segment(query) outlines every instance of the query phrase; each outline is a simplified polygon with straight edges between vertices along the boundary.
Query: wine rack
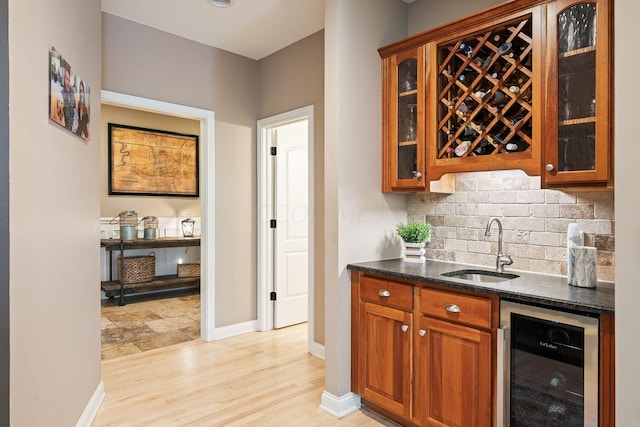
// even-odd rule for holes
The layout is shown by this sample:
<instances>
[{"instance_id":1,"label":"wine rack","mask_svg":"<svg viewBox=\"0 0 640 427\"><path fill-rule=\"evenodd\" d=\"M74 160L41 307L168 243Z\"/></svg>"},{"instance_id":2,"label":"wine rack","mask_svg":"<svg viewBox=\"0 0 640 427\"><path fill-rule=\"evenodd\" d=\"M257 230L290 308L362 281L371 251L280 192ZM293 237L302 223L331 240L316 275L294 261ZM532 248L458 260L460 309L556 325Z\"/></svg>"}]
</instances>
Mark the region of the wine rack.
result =
<instances>
[{"instance_id":1,"label":"wine rack","mask_svg":"<svg viewBox=\"0 0 640 427\"><path fill-rule=\"evenodd\" d=\"M532 15L525 15L480 32L437 46L438 71L437 78L437 129L435 157L439 159L470 158L480 156L508 157L517 156L524 158L530 155L533 140L532 133L533 111L533 58Z\"/></svg>"}]
</instances>

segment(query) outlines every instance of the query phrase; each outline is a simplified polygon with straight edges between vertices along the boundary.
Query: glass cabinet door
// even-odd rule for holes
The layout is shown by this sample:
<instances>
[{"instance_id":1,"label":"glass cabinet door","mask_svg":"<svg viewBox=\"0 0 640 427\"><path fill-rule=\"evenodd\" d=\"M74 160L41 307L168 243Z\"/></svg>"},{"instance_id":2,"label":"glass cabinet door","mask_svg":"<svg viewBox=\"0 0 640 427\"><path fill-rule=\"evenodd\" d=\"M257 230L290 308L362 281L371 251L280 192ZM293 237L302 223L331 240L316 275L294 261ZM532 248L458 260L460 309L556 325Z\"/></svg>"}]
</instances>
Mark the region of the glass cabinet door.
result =
<instances>
[{"instance_id":1,"label":"glass cabinet door","mask_svg":"<svg viewBox=\"0 0 640 427\"><path fill-rule=\"evenodd\" d=\"M387 82L388 130L386 145L387 157L388 161L386 166L389 181L387 190L405 189L410 190L417 190L424 189L426 185L425 173L424 140L424 54L423 46L389 57L389 77Z\"/></svg>"},{"instance_id":2,"label":"glass cabinet door","mask_svg":"<svg viewBox=\"0 0 640 427\"><path fill-rule=\"evenodd\" d=\"M555 6L554 15L549 27L553 36L553 62L557 63L551 74L553 93L557 98L555 102L556 108L548 112L553 124L548 133L548 145L545 177L547 183L562 182L595 182L608 180L610 171L609 127L610 71L608 55L609 43L606 32L608 13L607 1L588 2L558 1Z\"/></svg>"},{"instance_id":3,"label":"glass cabinet door","mask_svg":"<svg viewBox=\"0 0 640 427\"><path fill-rule=\"evenodd\" d=\"M418 169L417 164L417 71L417 59L406 59L397 65L398 77L398 90L397 105L398 113L397 117L398 123L398 156L397 179L414 179Z\"/></svg>"}]
</instances>

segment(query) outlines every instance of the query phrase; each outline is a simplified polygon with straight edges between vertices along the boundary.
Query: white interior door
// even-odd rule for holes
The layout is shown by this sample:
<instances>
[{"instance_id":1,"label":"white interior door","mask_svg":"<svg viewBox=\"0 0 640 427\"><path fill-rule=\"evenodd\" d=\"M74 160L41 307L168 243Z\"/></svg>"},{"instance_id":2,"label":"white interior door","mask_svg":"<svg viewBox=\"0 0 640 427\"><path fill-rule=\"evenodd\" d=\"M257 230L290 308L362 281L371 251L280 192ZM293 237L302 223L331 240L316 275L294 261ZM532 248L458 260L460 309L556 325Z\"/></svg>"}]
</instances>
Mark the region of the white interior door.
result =
<instances>
[{"instance_id":1,"label":"white interior door","mask_svg":"<svg viewBox=\"0 0 640 427\"><path fill-rule=\"evenodd\" d=\"M308 321L308 271L309 266L308 229L309 202L308 187L308 120L302 120L274 128L273 142L277 148L274 163L275 174L274 193L274 203L276 224L274 244L275 262L274 287L276 294L274 310L274 328L280 328Z\"/></svg>"}]
</instances>

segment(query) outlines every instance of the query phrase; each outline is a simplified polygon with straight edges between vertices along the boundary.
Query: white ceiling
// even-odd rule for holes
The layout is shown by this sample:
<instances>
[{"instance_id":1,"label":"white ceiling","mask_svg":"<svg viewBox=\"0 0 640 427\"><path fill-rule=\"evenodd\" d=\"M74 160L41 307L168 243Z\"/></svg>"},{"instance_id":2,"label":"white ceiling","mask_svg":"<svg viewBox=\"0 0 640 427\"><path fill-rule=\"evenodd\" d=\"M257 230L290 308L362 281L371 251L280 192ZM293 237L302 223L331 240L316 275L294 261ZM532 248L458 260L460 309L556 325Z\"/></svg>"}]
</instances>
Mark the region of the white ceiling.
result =
<instances>
[{"instance_id":1,"label":"white ceiling","mask_svg":"<svg viewBox=\"0 0 640 427\"><path fill-rule=\"evenodd\" d=\"M316 32L324 28L324 0L234 0L232 6L224 8L215 7L206 0L102 0L102 11L195 41L258 60Z\"/></svg>"}]
</instances>

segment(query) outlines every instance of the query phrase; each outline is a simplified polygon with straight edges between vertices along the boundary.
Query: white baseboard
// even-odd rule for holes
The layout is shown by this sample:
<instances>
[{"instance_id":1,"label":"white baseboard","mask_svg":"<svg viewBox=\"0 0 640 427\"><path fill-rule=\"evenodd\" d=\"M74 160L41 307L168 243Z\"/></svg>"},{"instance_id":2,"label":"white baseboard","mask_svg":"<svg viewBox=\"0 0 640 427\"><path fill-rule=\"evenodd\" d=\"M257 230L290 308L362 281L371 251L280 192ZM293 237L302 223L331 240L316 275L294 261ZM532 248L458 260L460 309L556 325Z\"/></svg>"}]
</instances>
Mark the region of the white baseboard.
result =
<instances>
[{"instance_id":1,"label":"white baseboard","mask_svg":"<svg viewBox=\"0 0 640 427\"><path fill-rule=\"evenodd\" d=\"M325 360L325 346L316 342L313 342L310 347L309 351L311 355L320 359Z\"/></svg>"},{"instance_id":2,"label":"white baseboard","mask_svg":"<svg viewBox=\"0 0 640 427\"><path fill-rule=\"evenodd\" d=\"M92 424L98 412L103 401L105 396L104 385L102 380L101 380L89 401L75 427L91 427Z\"/></svg>"},{"instance_id":3,"label":"white baseboard","mask_svg":"<svg viewBox=\"0 0 640 427\"><path fill-rule=\"evenodd\" d=\"M360 396L351 392L339 397L337 397L325 390L322 394L320 408L324 411L337 418L341 418L357 410L361 407L361 401Z\"/></svg>"},{"instance_id":4,"label":"white baseboard","mask_svg":"<svg viewBox=\"0 0 640 427\"><path fill-rule=\"evenodd\" d=\"M214 340L228 338L246 333L258 331L258 321L256 320L251 321L229 325L223 327L215 328L214 333Z\"/></svg>"}]
</instances>

